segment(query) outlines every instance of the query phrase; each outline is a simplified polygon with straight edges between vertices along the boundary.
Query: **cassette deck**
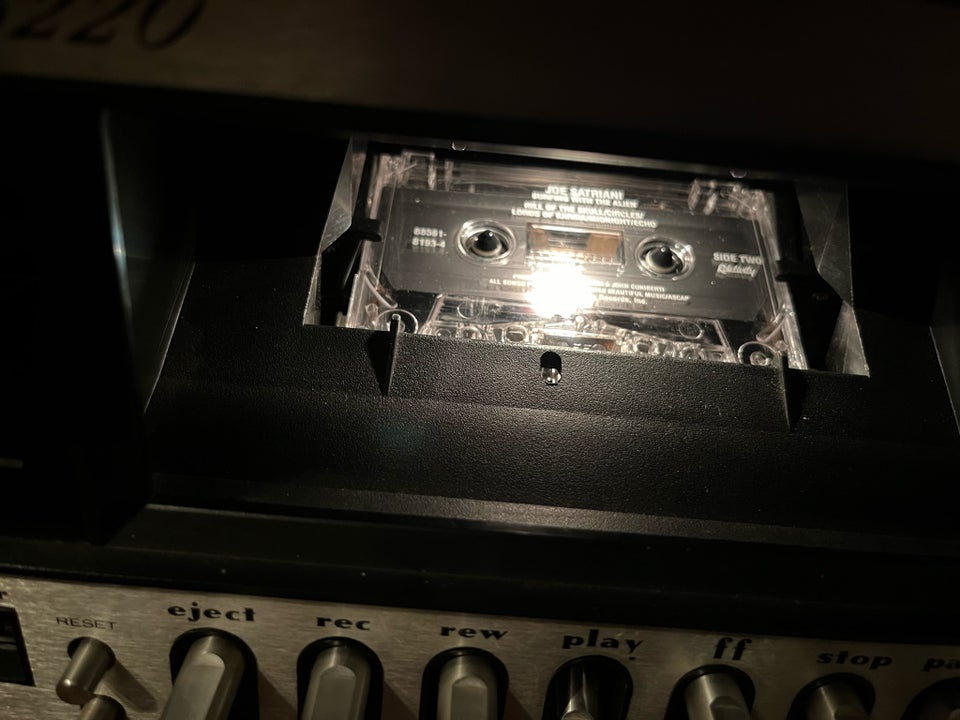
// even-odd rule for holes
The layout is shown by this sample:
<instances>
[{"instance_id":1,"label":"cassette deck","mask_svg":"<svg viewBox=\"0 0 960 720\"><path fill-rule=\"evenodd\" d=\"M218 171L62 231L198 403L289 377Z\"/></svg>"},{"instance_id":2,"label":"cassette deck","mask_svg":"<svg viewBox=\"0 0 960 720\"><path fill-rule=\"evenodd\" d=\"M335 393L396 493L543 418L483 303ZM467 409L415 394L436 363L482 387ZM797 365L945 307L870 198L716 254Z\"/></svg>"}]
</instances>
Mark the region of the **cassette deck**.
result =
<instances>
[{"instance_id":1,"label":"cassette deck","mask_svg":"<svg viewBox=\"0 0 960 720\"><path fill-rule=\"evenodd\" d=\"M635 27L648 27L646 59L676 48L677 32L653 32L658 17L687 11L638 4L633 22L605 23L603 52L555 52L587 43L580 27L558 12L510 23L484 10L460 25L447 6L431 16L384 7L184 2L31 4L0 2L1 128L8 143L0 172L0 710L3 718L237 720L303 718L545 720L857 719L944 720L960 708L955 602L960 552L955 531L958 379L955 115L935 98L954 76L952 10L941 2L916 5L880 34L865 32L863 11L831 6L829 16L851 43L927 30L923 47L901 60L890 47L858 53L850 68L877 68L874 78L834 77L835 46L762 33L744 20L770 8L721 9L696 48L636 74ZM759 59L735 82L718 82L734 29L746 30ZM496 74L488 38L506 37L533 61ZM602 65L574 96L536 75L550 56L556 78ZM793 21L809 30L825 17L805 6ZM459 42L421 42L425 19L434 36ZM883 105L866 102L870 88L883 87ZM903 104L888 101L904 77ZM882 27L888 7L867 20Z\"/></svg>"}]
</instances>

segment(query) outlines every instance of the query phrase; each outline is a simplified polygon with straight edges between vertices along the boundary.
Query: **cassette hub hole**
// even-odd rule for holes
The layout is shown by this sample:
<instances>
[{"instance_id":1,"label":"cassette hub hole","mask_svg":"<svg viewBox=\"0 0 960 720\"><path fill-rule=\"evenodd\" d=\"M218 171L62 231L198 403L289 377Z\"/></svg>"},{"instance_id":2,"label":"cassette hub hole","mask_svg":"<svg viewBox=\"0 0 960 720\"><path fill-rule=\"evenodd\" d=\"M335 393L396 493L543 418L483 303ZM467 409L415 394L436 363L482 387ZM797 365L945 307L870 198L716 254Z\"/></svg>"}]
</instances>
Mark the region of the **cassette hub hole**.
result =
<instances>
[{"instance_id":1,"label":"cassette hub hole","mask_svg":"<svg viewBox=\"0 0 960 720\"><path fill-rule=\"evenodd\" d=\"M493 221L482 220L467 222L461 230L458 242L460 253L474 262L489 263L504 263L512 253L516 245L511 231L506 227L500 225Z\"/></svg>"},{"instance_id":2,"label":"cassette hub hole","mask_svg":"<svg viewBox=\"0 0 960 720\"><path fill-rule=\"evenodd\" d=\"M670 274L674 273L681 263L679 257L669 248L665 246L659 246L647 251L644 258L649 267L655 271Z\"/></svg>"},{"instance_id":3,"label":"cassette hub hole","mask_svg":"<svg viewBox=\"0 0 960 720\"><path fill-rule=\"evenodd\" d=\"M636 251L636 259L641 270L649 276L675 279L687 274L693 267L693 255L690 247L676 242L661 238L653 237L641 242Z\"/></svg>"},{"instance_id":4,"label":"cassette hub hole","mask_svg":"<svg viewBox=\"0 0 960 720\"><path fill-rule=\"evenodd\" d=\"M479 254L486 255L499 253L503 248L503 244L496 234L489 230L484 230L475 237L474 244L475 253Z\"/></svg>"},{"instance_id":5,"label":"cassette hub hole","mask_svg":"<svg viewBox=\"0 0 960 720\"><path fill-rule=\"evenodd\" d=\"M467 247L470 253L480 258L487 259L491 259L503 257L508 252L508 246L504 237L495 231L490 229L486 229L479 232L467 239Z\"/></svg>"}]
</instances>

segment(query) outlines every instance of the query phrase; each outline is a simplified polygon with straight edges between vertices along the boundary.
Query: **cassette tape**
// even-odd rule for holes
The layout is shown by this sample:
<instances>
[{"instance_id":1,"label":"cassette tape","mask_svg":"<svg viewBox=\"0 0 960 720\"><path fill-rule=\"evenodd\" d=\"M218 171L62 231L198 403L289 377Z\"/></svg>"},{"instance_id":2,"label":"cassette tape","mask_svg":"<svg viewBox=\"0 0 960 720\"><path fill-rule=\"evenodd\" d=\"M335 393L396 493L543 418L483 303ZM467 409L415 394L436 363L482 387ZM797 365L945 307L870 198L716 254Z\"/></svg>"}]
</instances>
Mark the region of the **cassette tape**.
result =
<instances>
[{"instance_id":1,"label":"cassette tape","mask_svg":"<svg viewBox=\"0 0 960 720\"><path fill-rule=\"evenodd\" d=\"M371 159L367 198L367 215L379 222L381 237L364 242L342 325L385 330L393 315L399 315L406 331L463 340L569 348L642 356L767 365L783 354L792 367L806 368L787 285L774 279L772 264L778 259L770 197L739 183L700 179L688 180L621 174L595 168L533 167L518 162L446 158L427 152L382 153Z\"/></svg>"}]
</instances>

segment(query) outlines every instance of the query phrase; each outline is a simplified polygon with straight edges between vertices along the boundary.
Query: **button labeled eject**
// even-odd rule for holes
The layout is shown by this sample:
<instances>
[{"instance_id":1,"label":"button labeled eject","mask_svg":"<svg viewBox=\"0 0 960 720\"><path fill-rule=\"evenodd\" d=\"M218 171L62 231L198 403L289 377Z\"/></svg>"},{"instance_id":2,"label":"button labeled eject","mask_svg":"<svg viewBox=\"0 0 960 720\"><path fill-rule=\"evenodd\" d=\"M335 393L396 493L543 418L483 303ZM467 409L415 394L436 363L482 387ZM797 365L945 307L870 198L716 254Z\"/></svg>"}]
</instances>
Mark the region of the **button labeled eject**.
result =
<instances>
[{"instance_id":1,"label":"button labeled eject","mask_svg":"<svg viewBox=\"0 0 960 720\"><path fill-rule=\"evenodd\" d=\"M161 716L162 720L239 720L239 716L232 712L235 704L256 707L256 696L245 698L243 703L237 702L242 683L256 685L252 657L239 640L224 633L211 632L190 633L177 641L171 654L173 660L183 646L188 646L179 668L175 670L175 677L172 691Z\"/></svg>"}]
</instances>

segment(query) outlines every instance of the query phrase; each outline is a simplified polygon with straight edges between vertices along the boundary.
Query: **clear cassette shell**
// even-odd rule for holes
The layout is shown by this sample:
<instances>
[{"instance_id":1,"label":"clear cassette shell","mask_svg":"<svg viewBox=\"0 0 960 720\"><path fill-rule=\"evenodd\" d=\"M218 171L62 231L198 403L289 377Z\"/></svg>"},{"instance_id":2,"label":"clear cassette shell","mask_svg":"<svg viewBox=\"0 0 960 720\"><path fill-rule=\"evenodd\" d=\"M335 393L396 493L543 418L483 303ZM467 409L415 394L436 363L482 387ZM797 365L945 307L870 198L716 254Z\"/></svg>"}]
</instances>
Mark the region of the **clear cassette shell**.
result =
<instances>
[{"instance_id":1,"label":"clear cassette shell","mask_svg":"<svg viewBox=\"0 0 960 720\"><path fill-rule=\"evenodd\" d=\"M404 151L377 155L366 200L369 217L380 221L382 240L364 243L343 325L382 330L398 312L407 331L460 340L567 348L648 357L768 365L783 355L792 367L806 367L788 288L773 277L772 264L779 258L768 194L737 183L617 174L604 169L532 167L508 160L464 160L439 157L432 153Z\"/></svg>"}]
</instances>

